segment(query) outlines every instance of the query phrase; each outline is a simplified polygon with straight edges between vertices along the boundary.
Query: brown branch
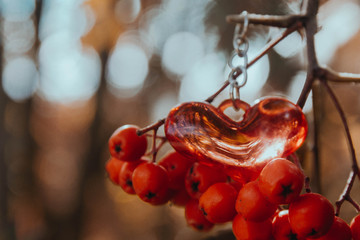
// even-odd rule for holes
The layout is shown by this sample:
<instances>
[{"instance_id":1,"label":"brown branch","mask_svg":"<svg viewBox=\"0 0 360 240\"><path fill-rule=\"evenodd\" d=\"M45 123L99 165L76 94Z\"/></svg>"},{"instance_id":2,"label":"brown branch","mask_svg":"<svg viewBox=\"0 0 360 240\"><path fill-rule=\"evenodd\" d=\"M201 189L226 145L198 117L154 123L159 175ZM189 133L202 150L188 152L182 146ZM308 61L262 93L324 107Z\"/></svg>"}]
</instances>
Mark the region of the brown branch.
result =
<instances>
[{"instance_id":1,"label":"brown branch","mask_svg":"<svg viewBox=\"0 0 360 240\"><path fill-rule=\"evenodd\" d=\"M164 118L162 119L161 119L157 122L148 126L138 130L136 134L140 136L151 130L157 129L164 124L166 119Z\"/></svg>"},{"instance_id":2,"label":"brown branch","mask_svg":"<svg viewBox=\"0 0 360 240\"><path fill-rule=\"evenodd\" d=\"M304 15L286 15L282 16L270 15L252 14L248 14L247 17L248 19L250 24L254 24L268 26L279 27L284 28L288 28L295 24L296 23L301 22L305 22L307 17ZM226 21L230 23L243 23L244 21L245 16L241 14L237 15L230 15L226 17Z\"/></svg>"},{"instance_id":3,"label":"brown branch","mask_svg":"<svg viewBox=\"0 0 360 240\"><path fill-rule=\"evenodd\" d=\"M317 32L318 28L316 17L318 10L318 1L312 0L311 1L307 1L305 6L306 16L308 16L307 20L304 24L305 31L306 37L307 55L308 67L306 80L303 88L297 103L301 108L303 108L316 78L315 74L316 74L319 67L315 49L314 36Z\"/></svg>"},{"instance_id":4,"label":"brown branch","mask_svg":"<svg viewBox=\"0 0 360 240\"><path fill-rule=\"evenodd\" d=\"M351 171L350 175L349 175L347 183L343 192L336 203L336 213L335 211L336 216L339 216L341 207L344 202L347 201L351 203L356 209L359 213L360 211L360 206L351 198L350 193L354 183L356 177L356 173L353 171Z\"/></svg>"},{"instance_id":5,"label":"brown branch","mask_svg":"<svg viewBox=\"0 0 360 240\"><path fill-rule=\"evenodd\" d=\"M152 161L154 162L156 161L156 157L159 150L164 144L166 141L167 143L167 139L168 138L164 137L157 136L157 132L160 126L162 126L165 122L166 119L164 118L165 119L161 119L157 122L148 126L138 130L136 134L140 136L152 130L154 134L150 135L152 138L152 148L149 154L153 155L152 156ZM162 140L161 141L157 146L156 141L158 139ZM149 136L148 133L147 136Z\"/></svg>"},{"instance_id":6,"label":"brown branch","mask_svg":"<svg viewBox=\"0 0 360 240\"><path fill-rule=\"evenodd\" d=\"M356 156L355 150L350 131L344 111L341 106L335 94L326 81L321 81L325 88L329 94L338 112L345 130L346 137L349 145L352 162L352 169L358 176L360 180L360 174Z\"/></svg>"},{"instance_id":7,"label":"brown branch","mask_svg":"<svg viewBox=\"0 0 360 240\"><path fill-rule=\"evenodd\" d=\"M343 193L340 197L338 201L336 203L336 214L338 215L340 211L342 205L345 200L349 201L355 208L359 209L359 207L355 202L355 201L351 199L350 194L352 188L356 177L357 176L358 176L360 180L360 175L359 168L357 162L355 150L354 146L347 121L345 114L342 108L340 103L337 98L335 94L328 84L326 80L323 80L322 83L329 94L340 116L343 125L345 129L345 132L349 147L352 161L352 170L349 177Z\"/></svg>"},{"instance_id":8,"label":"brown branch","mask_svg":"<svg viewBox=\"0 0 360 240\"><path fill-rule=\"evenodd\" d=\"M346 83L360 83L360 74L346 73L340 73L328 68L326 69L324 69L326 75L326 79L329 81L333 82Z\"/></svg>"}]
</instances>

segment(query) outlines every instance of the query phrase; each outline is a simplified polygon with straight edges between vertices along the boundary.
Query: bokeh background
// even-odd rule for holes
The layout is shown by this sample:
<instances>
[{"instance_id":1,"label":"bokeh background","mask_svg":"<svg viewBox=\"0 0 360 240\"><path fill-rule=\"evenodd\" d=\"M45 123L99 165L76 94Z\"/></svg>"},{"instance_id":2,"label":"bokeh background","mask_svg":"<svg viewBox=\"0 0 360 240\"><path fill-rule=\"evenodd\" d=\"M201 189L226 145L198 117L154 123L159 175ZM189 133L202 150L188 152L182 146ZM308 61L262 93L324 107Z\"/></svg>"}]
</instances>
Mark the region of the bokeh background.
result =
<instances>
[{"instance_id":1,"label":"bokeh background","mask_svg":"<svg viewBox=\"0 0 360 240\"><path fill-rule=\"evenodd\" d=\"M300 1L284 0L204 0L200 1L184 0L0 0L1 19L0 78L0 240L77 239L91 240L144 239L232 239L227 230L231 229L231 224L224 224L207 233L199 233L186 226L183 209L175 206L151 206L134 196L128 195L108 180L103 167L109 157L107 141L112 132L121 125L130 123L144 127L165 117L173 105L186 101L204 100L219 89L230 71L227 62L232 49L233 25L225 22L226 15L241 13L244 9L251 13L278 14L299 13ZM316 87L304 109L311 126L309 136L300 153L304 167L313 180L313 189L324 194L334 203L339 196L346 182L351 163L347 144L339 117L326 93L321 87ZM360 73L360 0L330 0L323 1L318 16L320 29L315 38L318 61L338 71ZM300 33L293 33L248 70L249 77L247 85L241 89L241 98L250 103L262 96L280 94L296 102L305 79L306 67L305 42ZM331 83L347 115L356 149L360 149L360 84ZM250 42L249 59L253 58L268 41L280 33L281 29L256 26L250 26L248 37ZM315 164L312 151L314 144L313 111L316 115L320 164ZM357 212L345 202L341 215L348 222ZM360 188L357 180L352 193L353 198L360 202ZM229 97L226 89L213 104Z\"/></svg>"}]
</instances>

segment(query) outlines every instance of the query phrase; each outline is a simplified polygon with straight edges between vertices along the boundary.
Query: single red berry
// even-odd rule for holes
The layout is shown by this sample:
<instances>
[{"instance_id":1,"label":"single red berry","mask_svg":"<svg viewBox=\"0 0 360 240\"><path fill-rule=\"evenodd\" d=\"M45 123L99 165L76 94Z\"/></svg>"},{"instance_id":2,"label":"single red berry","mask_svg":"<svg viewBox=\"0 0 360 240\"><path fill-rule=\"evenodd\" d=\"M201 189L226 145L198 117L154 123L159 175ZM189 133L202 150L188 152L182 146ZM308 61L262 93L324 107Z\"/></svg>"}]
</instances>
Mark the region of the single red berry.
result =
<instances>
[{"instance_id":1,"label":"single red berry","mask_svg":"<svg viewBox=\"0 0 360 240\"><path fill-rule=\"evenodd\" d=\"M350 223L350 226L352 234L353 240L360 240L360 214L358 214L358 215L354 217Z\"/></svg>"},{"instance_id":2,"label":"single red berry","mask_svg":"<svg viewBox=\"0 0 360 240\"><path fill-rule=\"evenodd\" d=\"M202 231L208 231L213 228L214 224L208 221L203 214L199 207L199 203L198 199L190 199L186 205L185 208L185 218L187 222L187 224L197 230Z\"/></svg>"},{"instance_id":3,"label":"single red berry","mask_svg":"<svg viewBox=\"0 0 360 240\"><path fill-rule=\"evenodd\" d=\"M133 187L137 195L144 201L154 205L158 205L166 203L169 199L168 182L168 176L166 171L163 167L156 164L152 162L146 162L148 163L143 163L136 167L133 173L132 177Z\"/></svg>"},{"instance_id":4,"label":"single red berry","mask_svg":"<svg viewBox=\"0 0 360 240\"><path fill-rule=\"evenodd\" d=\"M288 210L281 210L283 211L279 211L277 215L273 218L272 227L272 231L273 235L276 240L305 240L305 238L304 237L300 237L295 233L292 230L289 222L288 215Z\"/></svg>"},{"instance_id":5,"label":"single red berry","mask_svg":"<svg viewBox=\"0 0 360 240\"><path fill-rule=\"evenodd\" d=\"M235 216L235 217L232 224L232 229L235 236L237 240L271 240L272 238L272 224L270 219L268 219L264 221L258 222L254 222L250 221L245 218L240 214L239 214Z\"/></svg>"},{"instance_id":6,"label":"single red berry","mask_svg":"<svg viewBox=\"0 0 360 240\"><path fill-rule=\"evenodd\" d=\"M264 167L259 176L259 188L262 194L271 202L275 204L288 204L295 200L299 195L303 187L304 183L304 176L300 168L289 160L282 158L278 158L271 161Z\"/></svg>"},{"instance_id":7,"label":"single red berry","mask_svg":"<svg viewBox=\"0 0 360 240\"><path fill-rule=\"evenodd\" d=\"M352 239L352 235L351 230L348 224L343 220L339 217L335 216L334 221L329 231L324 235L318 238L315 239L320 240L350 240Z\"/></svg>"},{"instance_id":8,"label":"single red berry","mask_svg":"<svg viewBox=\"0 0 360 240\"><path fill-rule=\"evenodd\" d=\"M239 192L237 198L235 206L237 212L241 214L245 218L251 221L263 221L269 218L274 214L277 209L277 205L269 202L261 193L259 189L259 185L258 181L253 181L244 185Z\"/></svg>"},{"instance_id":9,"label":"single red berry","mask_svg":"<svg viewBox=\"0 0 360 240\"><path fill-rule=\"evenodd\" d=\"M146 151L147 147L147 139L145 135L139 136L137 134L139 127L132 125L124 125L115 131L110 138L108 143L109 147L110 154L114 157L120 160L125 161L132 161L137 160L143 156Z\"/></svg>"},{"instance_id":10,"label":"single red berry","mask_svg":"<svg viewBox=\"0 0 360 240\"><path fill-rule=\"evenodd\" d=\"M173 204L177 206L182 206L182 207L186 206L187 203L191 198L185 188L184 186L183 188L178 190L173 190L175 191L170 201Z\"/></svg>"},{"instance_id":11,"label":"single red berry","mask_svg":"<svg viewBox=\"0 0 360 240\"><path fill-rule=\"evenodd\" d=\"M228 177L224 172L220 169L195 162L189 169L186 175L185 182L185 187L191 197L199 199L202 193L206 191L209 186L218 182L226 182Z\"/></svg>"},{"instance_id":12,"label":"single red berry","mask_svg":"<svg viewBox=\"0 0 360 240\"><path fill-rule=\"evenodd\" d=\"M148 161L148 160L143 159L139 159L139 160L128 162L124 162L120 170L118 178L119 178L119 184L124 191L129 194L135 194L135 189L134 191L132 177L133 173L137 166Z\"/></svg>"},{"instance_id":13,"label":"single red berry","mask_svg":"<svg viewBox=\"0 0 360 240\"><path fill-rule=\"evenodd\" d=\"M301 236L309 238L318 238L326 234L329 230L333 223L335 215L334 214L334 209L332 205L327 198L319 194L315 193L306 193L299 196L295 201L290 204L289 209L289 219L291 227L295 233Z\"/></svg>"},{"instance_id":14,"label":"single red berry","mask_svg":"<svg viewBox=\"0 0 360 240\"><path fill-rule=\"evenodd\" d=\"M167 170L169 178L169 188L174 189L180 189L184 187L185 181L185 176L193 161L183 156L177 152L170 152L159 161L158 164L162 166Z\"/></svg>"},{"instance_id":15,"label":"single red berry","mask_svg":"<svg viewBox=\"0 0 360 240\"><path fill-rule=\"evenodd\" d=\"M105 169L107 173L109 178L114 184L119 185L119 175L121 168L124 163L124 162L117 159L113 157L111 157L106 163L105 165Z\"/></svg>"},{"instance_id":16,"label":"single red berry","mask_svg":"<svg viewBox=\"0 0 360 240\"><path fill-rule=\"evenodd\" d=\"M224 223L232 220L235 216L237 214L235 208L235 203L237 196L237 190L229 183L222 182L220 183L216 183L210 186L201 196L199 200L199 205L205 216L210 222L215 223Z\"/></svg>"}]
</instances>

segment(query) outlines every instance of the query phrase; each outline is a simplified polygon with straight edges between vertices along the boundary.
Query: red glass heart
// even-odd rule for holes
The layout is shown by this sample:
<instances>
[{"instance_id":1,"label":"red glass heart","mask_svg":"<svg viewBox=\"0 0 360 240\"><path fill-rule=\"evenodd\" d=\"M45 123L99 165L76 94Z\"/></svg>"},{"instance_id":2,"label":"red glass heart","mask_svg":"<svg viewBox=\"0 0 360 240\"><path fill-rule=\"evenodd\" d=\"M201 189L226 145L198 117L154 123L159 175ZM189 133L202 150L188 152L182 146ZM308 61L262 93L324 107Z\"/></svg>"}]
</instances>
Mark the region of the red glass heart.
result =
<instances>
[{"instance_id":1,"label":"red glass heart","mask_svg":"<svg viewBox=\"0 0 360 240\"><path fill-rule=\"evenodd\" d=\"M210 104L201 102L192 102L184 103L172 109L167 118L165 124L165 133L169 142L176 151L188 157L193 158L200 162L210 165L223 167L230 176L235 180L244 182L254 180L268 161L277 157L286 157L298 149L304 141L306 137L308 128L306 119L300 107L285 99L276 97L261 99L252 107L248 104L240 100L226 100L217 108ZM225 109L234 105L238 108L243 110L244 114L241 121L234 121L224 113Z\"/></svg>"}]
</instances>

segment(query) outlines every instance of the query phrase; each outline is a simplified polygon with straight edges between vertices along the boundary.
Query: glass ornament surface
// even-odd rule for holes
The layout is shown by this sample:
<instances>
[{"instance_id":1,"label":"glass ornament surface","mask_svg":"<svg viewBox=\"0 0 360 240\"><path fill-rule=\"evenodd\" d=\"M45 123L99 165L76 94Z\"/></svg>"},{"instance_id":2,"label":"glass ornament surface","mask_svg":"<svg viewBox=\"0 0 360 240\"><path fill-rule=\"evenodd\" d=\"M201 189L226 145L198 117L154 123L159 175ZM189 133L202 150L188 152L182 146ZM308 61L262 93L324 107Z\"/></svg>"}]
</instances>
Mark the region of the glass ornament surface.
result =
<instances>
[{"instance_id":1,"label":"glass ornament surface","mask_svg":"<svg viewBox=\"0 0 360 240\"><path fill-rule=\"evenodd\" d=\"M209 165L222 167L234 180L241 182L246 182L255 179L267 162L276 157L286 157L297 150L303 143L307 135L308 126L305 116L300 107L291 102L286 99L278 97L270 97L257 100L252 107L247 103L238 99L234 100L226 100L217 107L205 102L189 102L181 104L174 108L170 111L165 123L165 134L169 142L175 150L187 157L192 158L202 163ZM223 112L229 107L233 107L243 110L244 114L241 121L235 121Z\"/></svg>"}]
</instances>

